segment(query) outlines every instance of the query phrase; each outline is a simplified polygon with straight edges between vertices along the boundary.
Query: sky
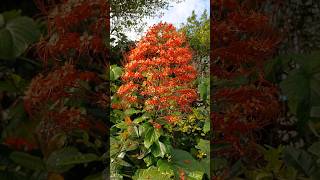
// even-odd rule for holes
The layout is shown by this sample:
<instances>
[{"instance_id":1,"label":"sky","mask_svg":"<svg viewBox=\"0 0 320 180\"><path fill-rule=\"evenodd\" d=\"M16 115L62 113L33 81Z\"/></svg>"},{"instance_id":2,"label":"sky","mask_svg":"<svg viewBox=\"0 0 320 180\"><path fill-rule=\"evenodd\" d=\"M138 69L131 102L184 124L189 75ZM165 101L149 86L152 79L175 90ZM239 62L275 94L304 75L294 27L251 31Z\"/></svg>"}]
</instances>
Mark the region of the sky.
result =
<instances>
[{"instance_id":1,"label":"sky","mask_svg":"<svg viewBox=\"0 0 320 180\"><path fill-rule=\"evenodd\" d=\"M178 3L174 3L174 2L170 3L170 7L166 10L163 11L164 15L161 17L145 19L144 22L148 24L147 25L143 32L139 33L132 31L125 34L127 34L129 39L134 40L139 40L143 34L147 31L147 28L151 26L160 22L160 21L165 22L172 23L175 27L179 27L180 23L185 23L188 17L191 16L193 9L199 18L202 13L206 9L209 15L210 5L210 1L208 0L184 0L183 2Z\"/></svg>"}]
</instances>

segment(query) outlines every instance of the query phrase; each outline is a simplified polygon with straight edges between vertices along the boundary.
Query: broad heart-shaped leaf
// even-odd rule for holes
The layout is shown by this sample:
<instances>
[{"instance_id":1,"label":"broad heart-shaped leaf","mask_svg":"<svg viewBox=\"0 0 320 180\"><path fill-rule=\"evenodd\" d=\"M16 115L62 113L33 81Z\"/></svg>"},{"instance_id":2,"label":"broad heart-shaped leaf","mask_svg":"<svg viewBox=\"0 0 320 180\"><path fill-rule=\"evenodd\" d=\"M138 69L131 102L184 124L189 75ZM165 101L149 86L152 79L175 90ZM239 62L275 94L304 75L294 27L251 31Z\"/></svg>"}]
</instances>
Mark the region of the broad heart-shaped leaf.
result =
<instances>
[{"instance_id":1,"label":"broad heart-shaped leaf","mask_svg":"<svg viewBox=\"0 0 320 180\"><path fill-rule=\"evenodd\" d=\"M197 171L204 172L205 170L201 165L199 161L195 160L189 152L182 150L178 149L174 149L172 155L172 161L175 166L179 168L181 168L185 170L190 172Z\"/></svg>"},{"instance_id":2,"label":"broad heart-shaped leaf","mask_svg":"<svg viewBox=\"0 0 320 180\"><path fill-rule=\"evenodd\" d=\"M317 167L315 162L311 155L306 152L306 151L299 149L298 149L291 147L287 147L284 152L284 156L283 158L286 164L289 166L295 167L295 168L300 170L307 175L310 176L312 175L319 170Z\"/></svg>"},{"instance_id":3,"label":"broad heart-shaped leaf","mask_svg":"<svg viewBox=\"0 0 320 180\"><path fill-rule=\"evenodd\" d=\"M303 119L308 119L310 116L310 110L312 106L320 106L320 52L316 51L308 55L298 55L289 57L299 66L295 69L289 72L287 79L283 80L280 85L283 92L288 98L289 107L292 113L297 114L295 115L300 116L308 116Z\"/></svg>"},{"instance_id":4,"label":"broad heart-shaped leaf","mask_svg":"<svg viewBox=\"0 0 320 180\"><path fill-rule=\"evenodd\" d=\"M50 154L49 158L47 160L47 168L52 171L60 173L68 170L77 164L88 163L90 162L99 160L98 156L94 154L83 154L73 147L67 147L62 149L61 149Z\"/></svg>"},{"instance_id":5,"label":"broad heart-shaped leaf","mask_svg":"<svg viewBox=\"0 0 320 180\"><path fill-rule=\"evenodd\" d=\"M27 48L30 44L36 41L37 41L40 36L40 32L35 23L31 18L27 17L18 17L6 19L4 14L0 14L0 15L5 22L0 28L0 37L1 41L0 46L0 59L13 59L21 55Z\"/></svg>"},{"instance_id":6,"label":"broad heart-shaped leaf","mask_svg":"<svg viewBox=\"0 0 320 180\"><path fill-rule=\"evenodd\" d=\"M31 155L23 152L19 152L15 151L10 154L10 159L14 161L16 163L26 168L33 170L45 170L45 165L41 158L36 156Z\"/></svg>"},{"instance_id":7,"label":"broad heart-shaped leaf","mask_svg":"<svg viewBox=\"0 0 320 180\"><path fill-rule=\"evenodd\" d=\"M157 168L153 166L146 169L139 169L132 178L134 180L172 180L172 174L164 172L162 172Z\"/></svg>"},{"instance_id":8,"label":"broad heart-shaped leaf","mask_svg":"<svg viewBox=\"0 0 320 180\"><path fill-rule=\"evenodd\" d=\"M159 171L165 173L165 174L169 174L174 175L174 168L172 164L164 160L161 159L157 161L157 166Z\"/></svg>"},{"instance_id":9,"label":"broad heart-shaped leaf","mask_svg":"<svg viewBox=\"0 0 320 180\"><path fill-rule=\"evenodd\" d=\"M144 145L146 148L150 148L153 143L157 142L160 136L160 132L158 130L151 126L147 126L144 128L146 128L145 130Z\"/></svg>"}]
</instances>

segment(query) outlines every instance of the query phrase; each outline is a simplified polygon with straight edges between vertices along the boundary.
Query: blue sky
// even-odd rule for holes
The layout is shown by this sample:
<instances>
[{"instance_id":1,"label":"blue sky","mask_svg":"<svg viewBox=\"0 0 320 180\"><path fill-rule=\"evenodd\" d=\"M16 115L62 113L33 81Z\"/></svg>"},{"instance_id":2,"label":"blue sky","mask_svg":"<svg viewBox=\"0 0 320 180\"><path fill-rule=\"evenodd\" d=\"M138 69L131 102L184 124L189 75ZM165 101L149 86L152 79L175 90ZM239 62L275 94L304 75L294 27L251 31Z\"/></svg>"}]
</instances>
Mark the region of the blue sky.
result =
<instances>
[{"instance_id":1,"label":"blue sky","mask_svg":"<svg viewBox=\"0 0 320 180\"><path fill-rule=\"evenodd\" d=\"M180 24L186 22L187 16L188 18L191 14L193 10L194 10L197 15L200 16L206 8L209 14L210 6L210 1L208 0L184 0L183 2L177 3L170 3L170 6L168 10L163 11L164 15L162 17L145 19L144 22L148 23L147 24L146 29L145 27L144 32L138 33L133 31L127 33L129 39L136 40L140 39L140 37L144 34L148 27L161 21L164 22L172 23L174 26L179 27Z\"/></svg>"}]
</instances>

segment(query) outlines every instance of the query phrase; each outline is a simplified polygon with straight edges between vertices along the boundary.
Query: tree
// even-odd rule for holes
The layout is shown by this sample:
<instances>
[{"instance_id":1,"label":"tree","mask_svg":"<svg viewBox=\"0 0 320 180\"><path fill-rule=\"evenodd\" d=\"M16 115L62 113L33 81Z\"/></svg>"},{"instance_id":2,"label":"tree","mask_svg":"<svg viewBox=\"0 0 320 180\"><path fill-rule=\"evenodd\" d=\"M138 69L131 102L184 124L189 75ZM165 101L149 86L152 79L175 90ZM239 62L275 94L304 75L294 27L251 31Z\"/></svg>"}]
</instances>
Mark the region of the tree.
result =
<instances>
[{"instance_id":1,"label":"tree","mask_svg":"<svg viewBox=\"0 0 320 180\"><path fill-rule=\"evenodd\" d=\"M210 21L206 9L198 20L198 18L194 11L193 11L191 16L189 17L188 18L186 23L181 25L180 31L184 32L185 33L189 43L194 53L194 60L197 65L197 72L203 74L205 73L208 77L209 71L209 63L210 41Z\"/></svg>"},{"instance_id":2,"label":"tree","mask_svg":"<svg viewBox=\"0 0 320 180\"><path fill-rule=\"evenodd\" d=\"M170 3L175 2L180 2L184 0L110 0L110 6L111 10L110 14L111 22L111 34L118 38L122 38L120 37L125 35L123 32L131 29L136 29L137 31L141 31L143 26L144 26L143 21L144 18L155 17L161 15L161 10L167 9Z\"/></svg>"}]
</instances>

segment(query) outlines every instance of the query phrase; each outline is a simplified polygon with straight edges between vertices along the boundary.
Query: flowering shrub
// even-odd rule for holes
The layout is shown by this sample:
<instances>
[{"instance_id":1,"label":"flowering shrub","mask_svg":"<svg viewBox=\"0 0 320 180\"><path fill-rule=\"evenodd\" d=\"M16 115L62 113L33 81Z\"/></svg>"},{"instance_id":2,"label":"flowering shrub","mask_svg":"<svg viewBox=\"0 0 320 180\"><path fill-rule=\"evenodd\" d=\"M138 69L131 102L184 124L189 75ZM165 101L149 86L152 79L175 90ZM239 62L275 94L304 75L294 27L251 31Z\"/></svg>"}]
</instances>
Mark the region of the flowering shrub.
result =
<instances>
[{"instance_id":1,"label":"flowering shrub","mask_svg":"<svg viewBox=\"0 0 320 180\"><path fill-rule=\"evenodd\" d=\"M160 23L150 28L146 35L128 55L122 78L123 85L119 87L117 94L121 99L120 105L123 109L132 108L143 109L151 113L158 123L162 120L168 123L173 123L177 121L181 118L177 112L185 112L190 111L190 104L197 99L197 93L192 84L196 77L196 70L191 64L192 54L186 42L184 35L176 31L172 24Z\"/></svg>"},{"instance_id":2,"label":"flowering shrub","mask_svg":"<svg viewBox=\"0 0 320 180\"><path fill-rule=\"evenodd\" d=\"M210 127L208 123L208 109L202 107L198 109L192 106L194 101L199 100L195 82L197 72L191 64L192 54L183 33L177 31L171 24L160 23L151 27L147 33L127 55L123 69L116 66L111 66L110 76L113 81L111 88L113 93L112 102L111 120L114 124L111 129L111 178L120 179L125 176L135 179L146 179L154 177L159 177L167 179L184 179L188 178L201 179L209 176L209 141L206 140Z\"/></svg>"}]
</instances>

